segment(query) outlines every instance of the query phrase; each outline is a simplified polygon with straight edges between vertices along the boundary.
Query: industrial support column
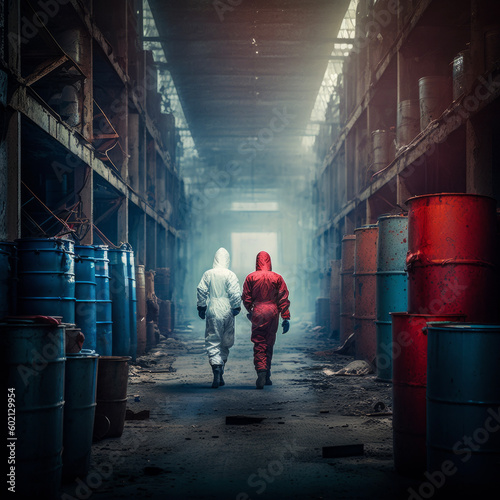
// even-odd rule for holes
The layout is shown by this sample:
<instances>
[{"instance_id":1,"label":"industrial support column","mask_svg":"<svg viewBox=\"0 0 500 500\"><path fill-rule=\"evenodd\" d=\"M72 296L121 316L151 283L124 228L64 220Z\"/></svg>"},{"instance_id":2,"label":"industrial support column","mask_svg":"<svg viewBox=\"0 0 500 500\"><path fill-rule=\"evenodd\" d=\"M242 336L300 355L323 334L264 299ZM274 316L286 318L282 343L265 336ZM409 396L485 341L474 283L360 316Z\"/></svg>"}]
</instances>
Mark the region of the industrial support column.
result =
<instances>
[{"instance_id":1,"label":"industrial support column","mask_svg":"<svg viewBox=\"0 0 500 500\"><path fill-rule=\"evenodd\" d=\"M1 26L9 36L2 41L1 48L1 59L8 72L0 71L0 121L5 125L0 131L0 181L3 189L0 190L0 239L15 240L21 236L21 192L20 188L21 158L21 117L20 112L14 110L8 106L8 100L13 91L9 87L9 71L12 75L11 81L20 77L20 55L21 49L20 24L20 5L18 1L12 0L2 3L0 19Z\"/></svg>"},{"instance_id":2,"label":"industrial support column","mask_svg":"<svg viewBox=\"0 0 500 500\"><path fill-rule=\"evenodd\" d=\"M466 121L466 192L471 193L493 196L492 135L491 137L492 122L490 110L486 110ZM485 67L484 48L484 38L483 27L487 25L492 16L491 9L487 8L478 0L471 0L471 59L472 69L471 74L483 74L485 70L492 69Z\"/></svg>"}]
</instances>

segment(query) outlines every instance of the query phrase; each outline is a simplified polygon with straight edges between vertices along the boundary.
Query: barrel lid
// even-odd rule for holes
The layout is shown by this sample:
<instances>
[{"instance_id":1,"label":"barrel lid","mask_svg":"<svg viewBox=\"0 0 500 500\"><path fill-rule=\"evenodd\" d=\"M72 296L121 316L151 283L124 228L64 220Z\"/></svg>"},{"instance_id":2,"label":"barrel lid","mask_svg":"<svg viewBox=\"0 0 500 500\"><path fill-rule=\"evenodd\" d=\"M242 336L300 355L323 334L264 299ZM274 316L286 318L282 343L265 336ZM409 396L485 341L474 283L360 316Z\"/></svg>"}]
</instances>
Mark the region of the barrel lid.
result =
<instances>
[{"instance_id":1,"label":"barrel lid","mask_svg":"<svg viewBox=\"0 0 500 500\"><path fill-rule=\"evenodd\" d=\"M352 240L356 239L356 235L352 234L347 234L343 236L343 240Z\"/></svg>"}]
</instances>

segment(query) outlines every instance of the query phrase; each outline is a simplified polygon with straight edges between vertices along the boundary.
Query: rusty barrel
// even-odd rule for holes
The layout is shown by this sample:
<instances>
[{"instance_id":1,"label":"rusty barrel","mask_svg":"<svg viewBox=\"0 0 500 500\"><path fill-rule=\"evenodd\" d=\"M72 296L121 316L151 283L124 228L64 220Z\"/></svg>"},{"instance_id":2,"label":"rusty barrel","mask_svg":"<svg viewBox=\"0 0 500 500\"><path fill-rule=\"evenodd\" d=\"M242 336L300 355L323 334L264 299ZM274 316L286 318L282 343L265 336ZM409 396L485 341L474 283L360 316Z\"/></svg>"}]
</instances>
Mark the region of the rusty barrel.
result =
<instances>
[{"instance_id":1,"label":"rusty barrel","mask_svg":"<svg viewBox=\"0 0 500 500\"><path fill-rule=\"evenodd\" d=\"M407 311L407 278L405 266L408 243L408 217L401 215L386 215L378 218L377 270L376 277L376 335L377 347L376 368L377 378L382 381L392 381L392 349L391 312Z\"/></svg>"},{"instance_id":2,"label":"rusty barrel","mask_svg":"<svg viewBox=\"0 0 500 500\"><path fill-rule=\"evenodd\" d=\"M496 322L498 318L497 296L497 287L495 277L495 267L496 201L484 195L442 193L440 194L418 196L408 199L408 253L406 261L408 276L408 311L413 313L450 314L465 314L468 321L485 323Z\"/></svg>"},{"instance_id":3,"label":"rusty barrel","mask_svg":"<svg viewBox=\"0 0 500 500\"><path fill-rule=\"evenodd\" d=\"M329 295L330 318L331 326L331 333L333 338L339 338L340 326L340 272L341 260L331 260L331 273Z\"/></svg>"},{"instance_id":4,"label":"rusty barrel","mask_svg":"<svg viewBox=\"0 0 500 500\"><path fill-rule=\"evenodd\" d=\"M378 225L373 224L356 228L355 233L356 237L354 275L354 296L355 300L354 315L355 347L355 358L374 363L376 356L376 281L377 259Z\"/></svg>"},{"instance_id":5,"label":"rusty barrel","mask_svg":"<svg viewBox=\"0 0 500 500\"><path fill-rule=\"evenodd\" d=\"M420 115L419 100L405 100L398 103L397 116L397 128L396 137L397 148L401 148L409 144L420 132Z\"/></svg>"},{"instance_id":6,"label":"rusty barrel","mask_svg":"<svg viewBox=\"0 0 500 500\"><path fill-rule=\"evenodd\" d=\"M427 452L429 473L441 469L441 464L447 461L452 463L457 472L446 479L449 485L469 486L497 485L500 460L500 434L499 430L500 418L500 325L465 323L446 323L444 324L430 324L428 328L427 391Z\"/></svg>"},{"instance_id":7,"label":"rusty barrel","mask_svg":"<svg viewBox=\"0 0 500 500\"><path fill-rule=\"evenodd\" d=\"M377 172L389 164L394 158L395 152L394 145L395 133L391 130L374 130L372 133L372 148L373 164L372 168L374 172Z\"/></svg>"},{"instance_id":8,"label":"rusty barrel","mask_svg":"<svg viewBox=\"0 0 500 500\"><path fill-rule=\"evenodd\" d=\"M171 296L170 283L170 274L171 276L170 268L158 268L156 270L154 282L156 296L162 300L170 300Z\"/></svg>"},{"instance_id":9,"label":"rusty barrel","mask_svg":"<svg viewBox=\"0 0 500 500\"><path fill-rule=\"evenodd\" d=\"M159 316L158 325L160 333L166 337L170 335L172 331L172 305L171 301L167 300L159 300Z\"/></svg>"},{"instance_id":10,"label":"rusty barrel","mask_svg":"<svg viewBox=\"0 0 500 500\"><path fill-rule=\"evenodd\" d=\"M340 277L340 343L343 344L348 337L354 332L354 275L354 260L356 235L345 235L342 240L342 251Z\"/></svg>"},{"instance_id":11,"label":"rusty barrel","mask_svg":"<svg viewBox=\"0 0 500 500\"><path fill-rule=\"evenodd\" d=\"M442 114L452 102L452 79L446 76L427 76L419 79L420 124L422 132L427 127L429 123L439 118Z\"/></svg>"},{"instance_id":12,"label":"rusty barrel","mask_svg":"<svg viewBox=\"0 0 500 500\"><path fill-rule=\"evenodd\" d=\"M427 374L427 335L425 329L429 322L454 322L464 320L464 316L454 315L436 315L412 314L405 312L392 312L392 319L393 391L393 443L394 463L396 471L403 474L418 476L426 470L426 400Z\"/></svg>"},{"instance_id":13,"label":"rusty barrel","mask_svg":"<svg viewBox=\"0 0 500 500\"><path fill-rule=\"evenodd\" d=\"M98 361L96 399L95 420L94 437L96 434L96 428L101 426L100 422L106 418L109 424L105 431L99 433L99 438L110 437L117 437L121 436L123 432L125 419L127 398L128 377L130 356L101 356Z\"/></svg>"},{"instance_id":14,"label":"rusty barrel","mask_svg":"<svg viewBox=\"0 0 500 500\"><path fill-rule=\"evenodd\" d=\"M147 337L146 328L146 317L147 313L146 300L146 292L145 269L145 265L136 265L136 283L137 305L137 355L139 356L144 354L146 350L146 335Z\"/></svg>"}]
</instances>

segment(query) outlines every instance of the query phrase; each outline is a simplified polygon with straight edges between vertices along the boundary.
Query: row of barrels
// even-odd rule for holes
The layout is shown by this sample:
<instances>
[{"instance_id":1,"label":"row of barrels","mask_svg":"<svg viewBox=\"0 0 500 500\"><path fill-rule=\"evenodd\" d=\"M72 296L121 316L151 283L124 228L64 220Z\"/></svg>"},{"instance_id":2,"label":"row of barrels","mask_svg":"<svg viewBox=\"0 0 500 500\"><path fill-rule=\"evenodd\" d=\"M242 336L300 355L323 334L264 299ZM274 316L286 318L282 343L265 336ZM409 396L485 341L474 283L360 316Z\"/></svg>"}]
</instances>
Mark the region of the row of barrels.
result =
<instances>
[{"instance_id":1,"label":"row of barrels","mask_svg":"<svg viewBox=\"0 0 500 500\"><path fill-rule=\"evenodd\" d=\"M16 315L39 315L57 317L65 324L74 326L75 332L82 331L84 338L83 348L95 351L101 355L131 356L133 360L157 342L155 322L148 326L147 313L147 301L156 300L155 289L155 273L157 292L161 297L161 333L166 335L173 330L173 311L170 288L170 269L164 268L149 272L150 278L146 281L145 266L135 264L134 253L128 244L113 249L103 245L77 245L69 239L57 238L26 238L11 242L0 242L0 292L2 299L0 306L0 318Z\"/></svg>"},{"instance_id":2,"label":"row of barrels","mask_svg":"<svg viewBox=\"0 0 500 500\"><path fill-rule=\"evenodd\" d=\"M94 351L86 349L76 350L67 325L50 316L34 316L30 317L10 317L0 325L0 346L8 396L8 430L9 436L7 444L12 461L8 483L20 498L38 497L48 499L60 498L61 485L79 479L84 482L90 470L92 442L98 439L121 436L124 428L127 394L129 356L100 356Z\"/></svg>"},{"instance_id":3,"label":"row of barrels","mask_svg":"<svg viewBox=\"0 0 500 500\"><path fill-rule=\"evenodd\" d=\"M362 226L342 239L342 258L336 274L339 283L331 285L331 301L340 305L331 309L338 314L340 341L345 342L352 334L355 344L355 357L374 364L378 381L393 382L393 401L394 464L399 473L420 474L437 470L449 459L458 472L449 478L450 483L491 481L500 458L500 436L491 434L476 447L467 449L467 461L455 449L464 436L474 436L500 405L499 365L500 339L497 281L498 275L498 241L496 201L489 197L470 194L442 193L414 197L408 200L409 214L380 216L376 224Z\"/></svg>"}]
</instances>

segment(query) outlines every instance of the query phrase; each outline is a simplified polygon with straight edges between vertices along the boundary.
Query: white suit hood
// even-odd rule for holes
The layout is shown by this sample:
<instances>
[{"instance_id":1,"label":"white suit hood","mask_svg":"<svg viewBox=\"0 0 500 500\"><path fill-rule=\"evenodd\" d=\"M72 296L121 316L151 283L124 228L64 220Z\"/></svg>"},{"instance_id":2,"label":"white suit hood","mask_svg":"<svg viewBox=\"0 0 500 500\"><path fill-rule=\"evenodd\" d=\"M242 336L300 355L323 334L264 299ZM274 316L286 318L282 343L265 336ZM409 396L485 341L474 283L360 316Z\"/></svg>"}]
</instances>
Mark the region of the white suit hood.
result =
<instances>
[{"instance_id":1,"label":"white suit hood","mask_svg":"<svg viewBox=\"0 0 500 500\"><path fill-rule=\"evenodd\" d=\"M229 253L225 248L221 247L222 248L219 248L215 254L213 264L213 268L222 268L229 269L230 261L230 257Z\"/></svg>"}]
</instances>

